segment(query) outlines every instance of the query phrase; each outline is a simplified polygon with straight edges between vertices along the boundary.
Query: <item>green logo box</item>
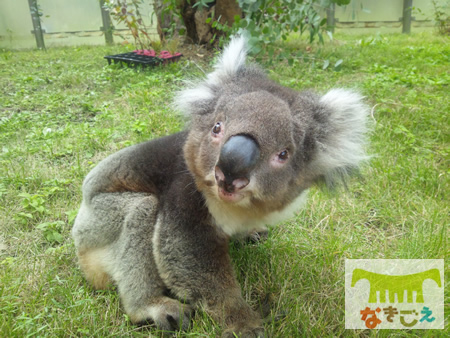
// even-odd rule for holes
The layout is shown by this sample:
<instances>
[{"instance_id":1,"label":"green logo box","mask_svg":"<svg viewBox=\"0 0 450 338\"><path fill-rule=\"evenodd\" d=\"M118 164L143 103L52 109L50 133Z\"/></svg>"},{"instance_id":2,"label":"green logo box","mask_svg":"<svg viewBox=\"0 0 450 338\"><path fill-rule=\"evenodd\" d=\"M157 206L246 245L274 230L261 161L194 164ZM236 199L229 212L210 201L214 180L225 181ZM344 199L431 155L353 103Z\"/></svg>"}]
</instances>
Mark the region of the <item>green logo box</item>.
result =
<instances>
[{"instance_id":1,"label":"green logo box","mask_svg":"<svg viewBox=\"0 0 450 338\"><path fill-rule=\"evenodd\" d=\"M444 259L354 259L346 259L345 264L345 329L444 329Z\"/></svg>"}]
</instances>

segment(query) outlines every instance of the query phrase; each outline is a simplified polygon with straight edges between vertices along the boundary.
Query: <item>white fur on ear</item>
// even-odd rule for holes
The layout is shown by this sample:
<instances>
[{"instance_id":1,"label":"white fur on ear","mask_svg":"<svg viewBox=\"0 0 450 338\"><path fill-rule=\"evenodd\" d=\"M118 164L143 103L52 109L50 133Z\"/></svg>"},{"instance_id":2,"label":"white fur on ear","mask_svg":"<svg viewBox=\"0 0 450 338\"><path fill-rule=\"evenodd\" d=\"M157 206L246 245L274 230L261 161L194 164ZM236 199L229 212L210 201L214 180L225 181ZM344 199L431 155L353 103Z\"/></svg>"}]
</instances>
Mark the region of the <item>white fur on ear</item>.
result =
<instances>
[{"instance_id":1,"label":"white fur on ear","mask_svg":"<svg viewBox=\"0 0 450 338\"><path fill-rule=\"evenodd\" d=\"M218 61L215 66L215 71L208 75L207 82L213 85L219 85L223 82L232 77L237 73L239 69L245 65L248 50L247 43L247 39L243 36L234 36L226 48Z\"/></svg>"},{"instance_id":2,"label":"white fur on ear","mask_svg":"<svg viewBox=\"0 0 450 338\"><path fill-rule=\"evenodd\" d=\"M326 134L324 138L319 145L319 153L312 165L325 175L326 182L332 184L337 175L338 177L346 176L350 170L357 168L361 162L370 158L365 151L366 137L369 109L364 103L361 95L354 91L342 89L333 89L320 98L320 102L330 113Z\"/></svg>"},{"instance_id":3,"label":"white fur on ear","mask_svg":"<svg viewBox=\"0 0 450 338\"><path fill-rule=\"evenodd\" d=\"M179 92L176 96L174 102L178 110L184 114L189 114L201 111L209 106L211 100L215 100L216 96L215 91L219 90L222 85L229 80L245 65L248 48L247 47L247 39L242 36L234 36L228 45L224 50L214 67L215 69L212 73L208 74L207 78L201 82L192 84L186 89Z\"/></svg>"},{"instance_id":4,"label":"white fur on ear","mask_svg":"<svg viewBox=\"0 0 450 338\"><path fill-rule=\"evenodd\" d=\"M191 85L191 88L187 88L178 92L174 99L174 105L177 110L184 115L188 116L196 112L201 112L207 109L211 102L215 97L213 90L205 81L200 83Z\"/></svg>"}]
</instances>

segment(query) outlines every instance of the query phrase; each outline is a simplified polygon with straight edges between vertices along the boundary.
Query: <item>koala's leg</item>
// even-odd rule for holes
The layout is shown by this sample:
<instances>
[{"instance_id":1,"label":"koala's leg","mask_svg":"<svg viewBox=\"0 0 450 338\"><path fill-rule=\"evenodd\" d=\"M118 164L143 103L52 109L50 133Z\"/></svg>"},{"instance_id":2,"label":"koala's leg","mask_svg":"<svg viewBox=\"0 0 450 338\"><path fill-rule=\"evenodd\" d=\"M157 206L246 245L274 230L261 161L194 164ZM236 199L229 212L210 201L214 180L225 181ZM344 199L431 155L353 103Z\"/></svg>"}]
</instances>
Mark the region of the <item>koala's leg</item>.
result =
<instances>
[{"instance_id":1,"label":"koala's leg","mask_svg":"<svg viewBox=\"0 0 450 338\"><path fill-rule=\"evenodd\" d=\"M110 281L111 276L108 272L108 263L111 259L111 247L119 238L122 232L123 228L124 211L128 201L133 198L131 194L109 193L95 195L91 200L84 199L74 223L72 231L72 235L74 239L80 266L87 280L93 285L95 289L105 289Z\"/></svg>"},{"instance_id":2,"label":"koala's leg","mask_svg":"<svg viewBox=\"0 0 450 338\"><path fill-rule=\"evenodd\" d=\"M154 261L152 249L152 239L158 204L156 197L142 193L106 193L95 196L88 205L84 202L74 226L73 234L78 251L81 267L87 278L95 287L103 287L109 276L117 285L124 309L134 323L154 322L161 330L171 330L180 328L187 329L190 321L191 307L166 296L167 288L159 275Z\"/></svg>"}]
</instances>

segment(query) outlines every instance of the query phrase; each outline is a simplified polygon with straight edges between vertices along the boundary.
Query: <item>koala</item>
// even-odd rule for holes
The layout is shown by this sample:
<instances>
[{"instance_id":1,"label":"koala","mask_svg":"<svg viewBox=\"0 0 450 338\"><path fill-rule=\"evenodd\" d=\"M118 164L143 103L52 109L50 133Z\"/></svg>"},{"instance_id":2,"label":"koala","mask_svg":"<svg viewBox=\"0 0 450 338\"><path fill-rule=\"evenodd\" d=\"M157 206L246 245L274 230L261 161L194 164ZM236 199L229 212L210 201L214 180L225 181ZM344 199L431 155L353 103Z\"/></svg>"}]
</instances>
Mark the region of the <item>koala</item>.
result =
<instances>
[{"instance_id":1,"label":"koala","mask_svg":"<svg viewBox=\"0 0 450 338\"><path fill-rule=\"evenodd\" d=\"M269 79L259 67L246 63L247 47L245 37L233 37L218 60L213 71L204 79L190 85L176 95L175 103L189 118L186 129L178 133L125 148L101 161L86 177L83 184L83 200L72 231L80 266L87 280L97 289L104 289L111 281L116 285L125 311L133 323L153 323L162 330L188 330L193 309L201 308L224 328L223 336L264 336L262 316L244 301L229 257L229 241L231 237L262 230L292 216L304 203L308 189L316 183L325 181L330 186L347 176L367 158L365 151L368 109L359 94L350 90L334 89L321 96L310 92L299 92L285 87Z\"/></svg>"}]
</instances>

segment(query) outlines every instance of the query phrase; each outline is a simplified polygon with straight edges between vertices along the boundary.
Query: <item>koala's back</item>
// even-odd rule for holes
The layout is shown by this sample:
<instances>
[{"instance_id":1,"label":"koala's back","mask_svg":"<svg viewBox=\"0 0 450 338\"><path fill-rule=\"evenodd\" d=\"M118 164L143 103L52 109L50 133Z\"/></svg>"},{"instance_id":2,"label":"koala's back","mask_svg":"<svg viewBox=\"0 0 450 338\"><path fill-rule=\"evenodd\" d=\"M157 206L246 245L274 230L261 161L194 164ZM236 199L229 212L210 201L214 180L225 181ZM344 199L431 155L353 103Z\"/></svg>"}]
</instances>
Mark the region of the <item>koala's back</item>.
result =
<instances>
[{"instance_id":1,"label":"koala's back","mask_svg":"<svg viewBox=\"0 0 450 338\"><path fill-rule=\"evenodd\" d=\"M123 218L129 208L142 203L137 197L152 196L151 208L156 209L164 189L171 184L176 175L186 171L182 152L186 136L185 132L175 134L146 142L123 149L109 156L98 164L87 176L83 184L83 201L72 231L77 248L100 248L116 240L122 231Z\"/></svg>"},{"instance_id":2,"label":"koala's back","mask_svg":"<svg viewBox=\"0 0 450 338\"><path fill-rule=\"evenodd\" d=\"M174 173L182 167L184 162L183 157L182 150L186 137L186 132L181 132L176 134L153 140L126 148L111 155L97 165L88 175L83 184L83 195L86 200L99 192L109 192L109 193L130 191L135 192L145 192L152 193L157 195L161 193L170 181L173 180Z\"/></svg>"}]
</instances>

